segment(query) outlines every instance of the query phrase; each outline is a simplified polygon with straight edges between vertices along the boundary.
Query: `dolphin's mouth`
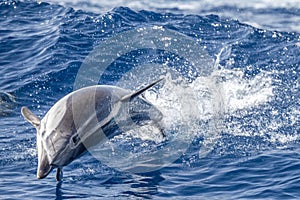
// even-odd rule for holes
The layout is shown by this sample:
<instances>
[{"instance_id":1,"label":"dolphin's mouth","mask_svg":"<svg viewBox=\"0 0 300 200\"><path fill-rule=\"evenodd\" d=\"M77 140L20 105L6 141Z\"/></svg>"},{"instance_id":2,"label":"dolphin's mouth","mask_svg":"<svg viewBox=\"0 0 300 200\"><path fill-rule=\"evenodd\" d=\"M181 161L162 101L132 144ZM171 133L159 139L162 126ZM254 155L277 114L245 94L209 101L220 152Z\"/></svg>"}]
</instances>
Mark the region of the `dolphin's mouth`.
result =
<instances>
[{"instance_id":1,"label":"dolphin's mouth","mask_svg":"<svg viewBox=\"0 0 300 200\"><path fill-rule=\"evenodd\" d=\"M38 179L42 179L46 177L52 170L54 167L48 164L46 165L39 166L38 170L37 171L37 177Z\"/></svg>"}]
</instances>

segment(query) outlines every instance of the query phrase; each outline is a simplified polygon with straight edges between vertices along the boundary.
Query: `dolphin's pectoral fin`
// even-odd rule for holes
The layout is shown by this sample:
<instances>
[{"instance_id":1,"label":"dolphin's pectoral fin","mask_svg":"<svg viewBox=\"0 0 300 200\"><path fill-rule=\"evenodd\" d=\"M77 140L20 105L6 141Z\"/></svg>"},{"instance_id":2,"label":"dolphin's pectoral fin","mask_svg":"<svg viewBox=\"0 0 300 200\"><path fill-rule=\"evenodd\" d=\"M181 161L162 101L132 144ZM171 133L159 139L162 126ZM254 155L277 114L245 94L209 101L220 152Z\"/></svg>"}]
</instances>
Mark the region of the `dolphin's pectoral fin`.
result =
<instances>
[{"instance_id":1,"label":"dolphin's pectoral fin","mask_svg":"<svg viewBox=\"0 0 300 200\"><path fill-rule=\"evenodd\" d=\"M159 130L161 134L164 139L166 138L166 135L163 128L160 123L163 118L163 115L161 111L156 107L144 98L140 97L136 97L138 98L133 98L129 103L129 110L130 120L135 124L139 126L151 125L155 127ZM159 81L155 82L156 83Z\"/></svg>"},{"instance_id":2,"label":"dolphin's pectoral fin","mask_svg":"<svg viewBox=\"0 0 300 200\"><path fill-rule=\"evenodd\" d=\"M56 176L56 180L59 181L61 181L63 177L63 173L62 168L57 168Z\"/></svg>"},{"instance_id":3,"label":"dolphin's pectoral fin","mask_svg":"<svg viewBox=\"0 0 300 200\"><path fill-rule=\"evenodd\" d=\"M40 118L38 117L34 114L26 107L22 107L21 110L21 112L25 119L29 122L36 128L40 126L40 122L41 122Z\"/></svg>"}]
</instances>

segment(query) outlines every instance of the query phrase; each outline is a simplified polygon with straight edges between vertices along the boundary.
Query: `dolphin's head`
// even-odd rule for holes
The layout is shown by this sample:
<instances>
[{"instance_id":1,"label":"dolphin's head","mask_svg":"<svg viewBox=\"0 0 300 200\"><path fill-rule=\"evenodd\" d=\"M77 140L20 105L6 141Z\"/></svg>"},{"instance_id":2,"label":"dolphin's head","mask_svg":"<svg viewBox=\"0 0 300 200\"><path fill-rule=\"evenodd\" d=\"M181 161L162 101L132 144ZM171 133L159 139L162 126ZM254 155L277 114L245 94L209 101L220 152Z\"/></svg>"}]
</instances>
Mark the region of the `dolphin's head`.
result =
<instances>
[{"instance_id":1,"label":"dolphin's head","mask_svg":"<svg viewBox=\"0 0 300 200\"><path fill-rule=\"evenodd\" d=\"M41 121L39 117L38 117L34 114L26 107L22 107L21 112L25 119L29 122L35 127L37 131L37 135L36 142L38 154L38 162L37 177L38 179L42 179L46 177L52 170L54 168L50 163L48 155L44 147L44 145L41 136Z\"/></svg>"}]
</instances>

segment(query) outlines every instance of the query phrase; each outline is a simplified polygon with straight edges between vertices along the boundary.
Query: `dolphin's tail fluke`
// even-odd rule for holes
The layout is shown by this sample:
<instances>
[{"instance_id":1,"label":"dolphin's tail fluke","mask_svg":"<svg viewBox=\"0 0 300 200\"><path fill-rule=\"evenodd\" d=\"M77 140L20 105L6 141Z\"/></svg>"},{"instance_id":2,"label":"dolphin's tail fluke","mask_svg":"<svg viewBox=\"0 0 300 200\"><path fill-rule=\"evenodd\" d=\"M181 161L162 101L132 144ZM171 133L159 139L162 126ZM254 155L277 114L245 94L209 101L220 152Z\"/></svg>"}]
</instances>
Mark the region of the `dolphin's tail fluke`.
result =
<instances>
[{"instance_id":1,"label":"dolphin's tail fluke","mask_svg":"<svg viewBox=\"0 0 300 200\"><path fill-rule=\"evenodd\" d=\"M164 79L165 78L161 78L148 85L147 86L140 89L132 93L121 98L121 100L122 102L127 101L129 101L136 97L142 93L158 83Z\"/></svg>"}]
</instances>

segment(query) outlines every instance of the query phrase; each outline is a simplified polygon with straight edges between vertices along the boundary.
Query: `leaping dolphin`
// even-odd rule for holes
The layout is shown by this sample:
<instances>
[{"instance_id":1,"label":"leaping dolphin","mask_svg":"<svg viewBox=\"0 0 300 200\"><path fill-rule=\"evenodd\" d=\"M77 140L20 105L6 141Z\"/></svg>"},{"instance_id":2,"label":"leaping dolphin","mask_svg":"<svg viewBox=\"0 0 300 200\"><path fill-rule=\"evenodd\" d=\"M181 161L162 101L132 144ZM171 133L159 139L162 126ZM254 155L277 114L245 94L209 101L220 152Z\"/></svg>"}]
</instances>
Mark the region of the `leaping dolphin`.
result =
<instances>
[{"instance_id":1,"label":"leaping dolphin","mask_svg":"<svg viewBox=\"0 0 300 200\"><path fill-rule=\"evenodd\" d=\"M141 125L152 123L160 128L162 135L165 136L159 124L162 118L162 113L153 105L139 95L162 80L162 78L135 92L131 92L120 87L105 85L99 85L86 87L73 92L67 95L54 104L46 114L42 120L34 114L26 107L22 107L21 112L25 119L33 125L37 129L36 140L38 155L37 179L45 178L54 168L57 168L56 180L60 181L62 177L62 168L86 152L88 148L105 141L106 138L111 138L116 135L136 124Z\"/></svg>"}]
</instances>

